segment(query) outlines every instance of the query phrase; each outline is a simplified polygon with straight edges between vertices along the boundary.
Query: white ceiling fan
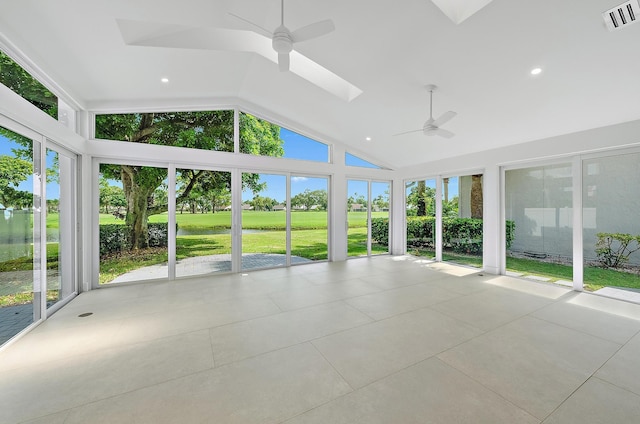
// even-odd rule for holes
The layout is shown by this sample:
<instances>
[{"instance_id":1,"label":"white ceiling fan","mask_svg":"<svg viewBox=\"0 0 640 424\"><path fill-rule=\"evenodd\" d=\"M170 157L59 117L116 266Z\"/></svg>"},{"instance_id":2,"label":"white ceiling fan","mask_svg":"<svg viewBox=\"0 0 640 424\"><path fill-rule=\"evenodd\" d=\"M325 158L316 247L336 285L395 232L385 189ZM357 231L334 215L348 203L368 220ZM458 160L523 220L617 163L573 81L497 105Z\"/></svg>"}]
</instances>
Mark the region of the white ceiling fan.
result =
<instances>
[{"instance_id":1,"label":"white ceiling fan","mask_svg":"<svg viewBox=\"0 0 640 424\"><path fill-rule=\"evenodd\" d=\"M426 86L426 88L430 94L430 115L429 117L421 129L414 130L397 134L395 135L401 135L418 132L422 131L424 135L429 136L437 135L446 138L452 138L455 134L447 130L440 128L440 126L444 124L456 116L457 112L450 111L446 112L437 119L433 119L433 92L437 89L436 85L431 84Z\"/></svg>"},{"instance_id":2,"label":"white ceiling fan","mask_svg":"<svg viewBox=\"0 0 640 424\"><path fill-rule=\"evenodd\" d=\"M251 30L227 28L223 26L212 26L198 27L160 22L120 19L116 20L125 44L131 46L228 51L237 52L253 52L279 65L280 70L289 71L349 103L363 92L358 87L297 51L294 45L331 33L335 28L333 22L329 20L320 21L293 31L284 26L284 0L281 0L281 24L273 33L229 11L228 15L251 25Z\"/></svg>"},{"instance_id":3,"label":"white ceiling fan","mask_svg":"<svg viewBox=\"0 0 640 424\"><path fill-rule=\"evenodd\" d=\"M281 19L280 26L275 29L272 33L258 25L237 15L230 13L229 14L251 25L255 32L266 37L271 38L273 48L278 54L278 63L280 71L288 71L290 66L290 54L294 48L294 44L302 42L323 36L335 30L334 23L329 19L310 24L291 32L284 24L284 0L281 0Z\"/></svg>"}]
</instances>

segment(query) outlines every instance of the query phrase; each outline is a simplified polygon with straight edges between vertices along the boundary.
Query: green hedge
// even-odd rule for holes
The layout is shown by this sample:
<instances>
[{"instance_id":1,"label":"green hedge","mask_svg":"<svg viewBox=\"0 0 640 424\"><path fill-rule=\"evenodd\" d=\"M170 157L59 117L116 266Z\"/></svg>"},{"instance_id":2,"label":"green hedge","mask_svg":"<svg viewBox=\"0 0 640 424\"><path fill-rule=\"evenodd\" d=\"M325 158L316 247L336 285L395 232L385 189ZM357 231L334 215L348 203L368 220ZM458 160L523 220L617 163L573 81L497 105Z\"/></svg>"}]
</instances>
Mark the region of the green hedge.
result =
<instances>
[{"instance_id":1,"label":"green hedge","mask_svg":"<svg viewBox=\"0 0 640 424\"><path fill-rule=\"evenodd\" d=\"M99 226L99 239L100 255L103 256L107 254L131 250L129 237L130 231L128 226L119 224L105 224ZM168 223L148 223L149 247L168 247Z\"/></svg>"},{"instance_id":2,"label":"green hedge","mask_svg":"<svg viewBox=\"0 0 640 424\"><path fill-rule=\"evenodd\" d=\"M457 252L470 253L482 253L482 239L483 223L482 219L470 218L454 218L444 217L443 222L443 244ZM435 233L435 217L407 217L407 246L434 247ZM387 218L372 218L372 239L381 244L387 245L389 231ZM509 249L514 239L515 225L514 221L506 221L506 244Z\"/></svg>"}]
</instances>

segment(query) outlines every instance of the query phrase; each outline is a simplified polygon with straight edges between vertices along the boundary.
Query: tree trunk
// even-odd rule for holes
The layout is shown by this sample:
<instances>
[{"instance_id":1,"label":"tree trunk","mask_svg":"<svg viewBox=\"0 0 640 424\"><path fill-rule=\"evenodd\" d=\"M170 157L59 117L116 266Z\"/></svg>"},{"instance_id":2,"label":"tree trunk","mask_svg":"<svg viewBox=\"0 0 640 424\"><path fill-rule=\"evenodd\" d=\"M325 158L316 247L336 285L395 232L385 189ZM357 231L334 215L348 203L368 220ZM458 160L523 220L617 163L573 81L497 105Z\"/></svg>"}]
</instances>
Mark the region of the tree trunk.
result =
<instances>
[{"instance_id":1,"label":"tree trunk","mask_svg":"<svg viewBox=\"0 0 640 424\"><path fill-rule=\"evenodd\" d=\"M482 175L480 174L478 175L472 175L472 182L470 199L471 207L471 217L476 218L483 219L483 198Z\"/></svg>"},{"instance_id":2,"label":"tree trunk","mask_svg":"<svg viewBox=\"0 0 640 424\"><path fill-rule=\"evenodd\" d=\"M148 235L149 199L156 187L148 187L137 184L135 180L135 176L138 171L134 167L123 165L121 169L121 179L127 203L126 223L130 232L130 242L131 248L135 250L148 247Z\"/></svg>"},{"instance_id":3,"label":"tree trunk","mask_svg":"<svg viewBox=\"0 0 640 424\"><path fill-rule=\"evenodd\" d=\"M417 216L426 216L426 185L425 181L421 180L422 181L418 181L417 190Z\"/></svg>"},{"instance_id":4,"label":"tree trunk","mask_svg":"<svg viewBox=\"0 0 640 424\"><path fill-rule=\"evenodd\" d=\"M444 198L444 202L448 204L449 198L448 194L449 178L443 178L443 184Z\"/></svg>"}]
</instances>

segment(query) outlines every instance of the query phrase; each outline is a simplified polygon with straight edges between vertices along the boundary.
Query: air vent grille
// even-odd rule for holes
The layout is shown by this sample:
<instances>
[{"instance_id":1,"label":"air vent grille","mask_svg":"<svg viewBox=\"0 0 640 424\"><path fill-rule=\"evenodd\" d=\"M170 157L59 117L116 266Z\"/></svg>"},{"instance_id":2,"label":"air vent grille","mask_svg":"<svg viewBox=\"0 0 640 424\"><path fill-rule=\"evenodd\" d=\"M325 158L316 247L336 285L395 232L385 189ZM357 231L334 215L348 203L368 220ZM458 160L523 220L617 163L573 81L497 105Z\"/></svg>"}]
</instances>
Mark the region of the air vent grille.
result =
<instances>
[{"instance_id":1,"label":"air vent grille","mask_svg":"<svg viewBox=\"0 0 640 424\"><path fill-rule=\"evenodd\" d=\"M631 0L613 8L603 13L603 16L606 24L610 31L617 30L637 22L640 18L640 0Z\"/></svg>"}]
</instances>

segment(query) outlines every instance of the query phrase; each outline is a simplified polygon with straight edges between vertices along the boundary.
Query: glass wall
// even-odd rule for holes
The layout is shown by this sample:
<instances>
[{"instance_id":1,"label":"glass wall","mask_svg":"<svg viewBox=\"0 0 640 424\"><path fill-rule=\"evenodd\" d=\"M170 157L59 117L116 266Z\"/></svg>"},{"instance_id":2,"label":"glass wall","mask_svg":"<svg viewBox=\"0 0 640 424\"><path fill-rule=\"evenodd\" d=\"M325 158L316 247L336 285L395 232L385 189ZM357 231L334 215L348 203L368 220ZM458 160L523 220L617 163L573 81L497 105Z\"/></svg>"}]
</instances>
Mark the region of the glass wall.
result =
<instances>
[{"instance_id":1,"label":"glass wall","mask_svg":"<svg viewBox=\"0 0 640 424\"><path fill-rule=\"evenodd\" d=\"M320 162L329 162L329 146L290 130L245 112L241 112L239 126L240 136L240 152L254 155L279 157Z\"/></svg>"},{"instance_id":2,"label":"glass wall","mask_svg":"<svg viewBox=\"0 0 640 424\"><path fill-rule=\"evenodd\" d=\"M381 167L352 154L345 152L345 163L347 166L351 166L368 168L381 169Z\"/></svg>"},{"instance_id":3,"label":"glass wall","mask_svg":"<svg viewBox=\"0 0 640 424\"><path fill-rule=\"evenodd\" d=\"M95 119L95 138L122 141L226 152L234 152L234 112L230 110L216 111L144 113L116 114L107 114L97 115Z\"/></svg>"},{"instance_id":4,"label":"glass wall","mask_svg":"<svg viewBox=\"0 0 640 424\"><path fill-rule=\"evenodd\" d=\"M442 257L443 261L450 261L470 266L482 267L483 259L483 179L481 174L447 177L442 178L442 234L443 250Z\"/></svg>"},{"instance_id":5,"label":"glass wall","mask_svg":"<svg viewBox=\"0 0 640 424\"><path fill-rule=\"evenodd\" d=\"M52 306L56 303L71 296L75 291L75 276L76 271L75 256L75 198L76 160L75 155L57 148L47 148L46 153L47 178L46 191L46 216L47 288L47 307Z\"/></svg>"},{"instance_id":6,"label":"glass wall","mask_svg":"<svg viewBox=\"0 0 640 424\"><path fill-rule=\"evenodd\" d=\"M58 98L42 84L34 78L6 54L0 51L0 83L4 85L22 97L33 105L53 118L58 120Z\"/></svg>"},{"instance_id":7,"label":"glass wall","mask_svg":"<svg viewBox=\"0 0 640 424\"><path fill-rule=\"evenodd\" d=\"M583 210L584 288L596 293L640 303L640 221L637 216L640 209L639 189L640 185L640 153L601 157L583 161Z\"/></svg>"},{"instance_id":8,"label":"glass wall","mask_svg":"<svg viewBox=\"0 0 640 424\"><path fill-rule=\"evenodd\" d=\"M310 260L328 260L328 179L321 177L299 176L291 176L290 212L291 220L291 260L292 264L308 262Z\"/></svg>"},{"instance_id":9,"label":"glass wall","mask_svg":"<svg viewBox=\"0 0 640 424\"><path fill-rule=\"evenodd\" d=\"M390 209L390 184L387 182L371 182L371 198L370 211L371 233L371 254L384 254L389 253Z\"/></svg>"},{"instance_id":10,"label":"glass wall","mask_svg":"<svg viewBox=\"0 0 640 424\"><path fill-rule=\"evenodd\" d=\"M168 202L167 169L155 167L124 164L101 164L99 179L99 247L100 261L99 280L100 284L164 278L168 277L167 255L168 239Z\"/></svg>"},{"instance_id":11,"label":"glass wall","mask_svg":"<svg viewBox=\"0 0 640 424\"><path fill-rule=\"evenodd\" d=\"M359 180L348 180L347 185L347 244L347 253L349 257L388 253L389 225L390 186L389 182L375 182Z\"/></svg>"},{"instance_id":12,"label":"glass wall","mask_svg":"<svg viewBox=\"0 0 640 424\"><path fill-rule=\"evenodd\" d=\"M368 181L354 180L348 180L347 185L347 222L348 226L347 231L347 253L349 257L358 256L367 256L369 253L369 233L368 222L369 194Z\"/></svg>"},{"instance_id":13,"label":"glass wall","mask_svg":"<svg viewBox=\"0 0 640 424\"><path fill-rule=\"evenodd\" d=\"M572 261L573 253L573 211L572 168L571 164L552 165L510 170L505 171L505 210L507 241L507 252L506 265L507 271L513 275L521 275L544 281L552 281L571 286L573 277Z\"/></svg>"},{"instance_id":14,"label":"glass wall","mask_svg":"<svg viewBox=\"0 0 640 424\"><path fill-rule=\"evenodd\" d=\"M273 174L243 173L242 178L243 185L242 202L242 270L256 269L283 266L287 265L286 255L287 251L287 214L282 205L286 205L287 185L287 177L283 175Z\"/></svg>"},{"instance_id":15,"label":"glass wall","mask_svg":"<svg viewBox=\"0 0 640 424\"><path fill-rule=\"evenodd\" d=\"M231 271L232 218L231 201L231 172L188 169L176 169L176 221L177 225L176 242L176 277L188 276Z\"/></svg>"},{"instance_id":16,"label":"glass wall","mask_svg":"<svg viewBox=\"0 0 640 424\"><path fill-rule=\"evenodd\" d=\"M5 342L31 324L41 318L41 310L42 300L40 224L41 220L41 188L40 143L4 128L0 127L0 211L1 215L0 220L0 344Z\"/></svg>"},{"instance_id":17,"label":"glass wall","mask_svg":"<svg viewBox=\"0 0 640 424\"><path fill-rule=\"evenodd\" d=\"M431 258L435 258L435 245L436 187L436 179L427 179L425 180L406 181L405 188L406 232L406 250L409 254Z\"/></svg>"}]
</instances>

